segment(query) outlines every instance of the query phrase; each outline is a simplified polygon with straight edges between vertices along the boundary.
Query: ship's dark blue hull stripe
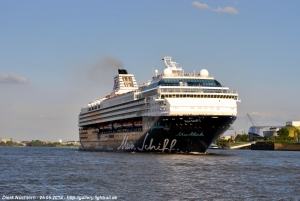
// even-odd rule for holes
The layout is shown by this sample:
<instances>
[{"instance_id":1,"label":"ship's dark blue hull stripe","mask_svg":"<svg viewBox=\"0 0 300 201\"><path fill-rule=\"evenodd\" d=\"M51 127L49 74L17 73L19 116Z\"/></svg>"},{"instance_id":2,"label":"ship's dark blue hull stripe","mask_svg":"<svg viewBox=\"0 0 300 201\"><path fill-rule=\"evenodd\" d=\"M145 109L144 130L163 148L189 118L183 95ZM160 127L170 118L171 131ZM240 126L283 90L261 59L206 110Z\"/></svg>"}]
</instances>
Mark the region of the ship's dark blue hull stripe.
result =
<instances>
[{"instance_id":1,"label":"ship's dark blue hull stripe","mask_svg":"<svg viewBox=\"0 0 300 201\"><path fill-rule=\"evenodd\" d=\"M123 140L118 147L113 147L113 151L159 152L167 153L182 152L205 152L208 146L227 130L237 117L233 116L168 116L170 117L161 116L159 117L143 117L143 135L137 140L133 141L130 137L125 134Z\"/></svg>"},{"instance_id":2,"label":"ship's dark blue hull stripe","mask_svg":"<svg viewBox=\"0 0 300 201\"><path fill-rule=\"evenodd\" d=\"M143 117L143 126L145 133L141 138L134 143L136 151L147 151L178 152L205 152L210 143L217 139L221 135L225 132L234 121L237 118L233 116L177 116L173 117Z\"/></svg>"}]
</instances>

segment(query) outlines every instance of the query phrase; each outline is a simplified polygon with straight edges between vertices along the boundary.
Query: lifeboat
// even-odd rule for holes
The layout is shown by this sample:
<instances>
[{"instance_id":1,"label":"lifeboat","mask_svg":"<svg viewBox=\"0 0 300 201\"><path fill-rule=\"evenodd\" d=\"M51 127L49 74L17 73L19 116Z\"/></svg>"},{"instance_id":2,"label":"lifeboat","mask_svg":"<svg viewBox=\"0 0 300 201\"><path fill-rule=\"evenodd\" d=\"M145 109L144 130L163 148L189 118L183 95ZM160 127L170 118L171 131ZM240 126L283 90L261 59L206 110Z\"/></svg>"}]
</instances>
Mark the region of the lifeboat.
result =
<instances>
[{"instance_id":1,"label":"lifeboat","mask_svg":"<svg viewBox=\"0 0 300 201\"><path fill-rule=\"evenodd\" d=\"M131 128L133 124L131 123L133 122L128 121L127 122L123 122L123 128Z\"/></svg>"},{"instance_id":2,"label":"lifeboat","mask_svg":"<svg viewBox=\"0 0 300 201\"><path fill-rule=\"evenodd\" d=\"M105 125L104 123L103 129L106 130L113 128L112 127L111 123L106 123Z\"/></svg>"},{"instance_id":3,"label":"lifeboat","mask_svg":"<svg viewBox=\"0 0 300 201\"><path fill-rule=\"evenodd\" d=\"M142 121L140 120L136 121L134 121L134 126L137 127L142 127Z\"/></svg>"},{"instance_id":4,"label":"lifeboat","mask_svg":"<svg viewBox=\"0 0 300 201\"><path fill-rule=\"evenodd\" d=\"M121 123L117 122L113 124L114 129L118 129L122 127Z\"/></svg>"}]
</instances>

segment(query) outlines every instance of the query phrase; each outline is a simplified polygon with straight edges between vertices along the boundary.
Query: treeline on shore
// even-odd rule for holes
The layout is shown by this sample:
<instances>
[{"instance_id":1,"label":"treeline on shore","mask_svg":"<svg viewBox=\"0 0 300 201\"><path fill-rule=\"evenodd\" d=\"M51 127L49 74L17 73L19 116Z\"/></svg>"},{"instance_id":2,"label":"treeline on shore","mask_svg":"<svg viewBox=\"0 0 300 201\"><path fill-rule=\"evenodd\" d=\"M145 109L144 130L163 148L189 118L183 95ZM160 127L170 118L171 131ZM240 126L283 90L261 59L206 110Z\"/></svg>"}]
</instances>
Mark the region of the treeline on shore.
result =
<instances>
[{"instance_id":1,"label":"treeline on shore","mask_svg":"<svg viewBox=\"0 0 300 201\"><path fill-rule=\"evenodd\" d=\"M242 143L249 142L249 134L238 134L233 138L225 139L221 138L221 137L216 140L215 144L216 144L220 147L229 147L234 143L239 144L237 143Z\"/></svg>"},{"instance_id":2,"label":"treeline on shore","mask_svg":"<svg viewBox=\"0 0 300 201\"><path fill-rule=\"evenodd\" d=\"M287 144L296 144L294 145L300 144L300 131L297 129L295 132L295 133L294 137L289 136L289 132L287 128L286 127L282 127L284 128L279 129L277 136L271 136L261 140L259 140L255 143L260 144L278 143ZM218 140L217 138L215 145L216 144L220 147L230 147L230 145L235 144L246 142L249 142L250 136L249 134L237 134L236 136L229 139L223 139L221 136Z\"/></svg>"},{"instance_id":3,"label":"treeline on shore","mask_svg":"<svg viewBox=\"0 0 300 201\"><path fill-rule=\"evenodd\" d=\"M5 141L7 142L2 141L0 142L0 146L34 146L45 147L49 147L66 146L77 146L76 144L72 143L68 143L52 142L46 142L38 140L33 140L29 142L21 142Z\"/></svg>"}]
</instances>

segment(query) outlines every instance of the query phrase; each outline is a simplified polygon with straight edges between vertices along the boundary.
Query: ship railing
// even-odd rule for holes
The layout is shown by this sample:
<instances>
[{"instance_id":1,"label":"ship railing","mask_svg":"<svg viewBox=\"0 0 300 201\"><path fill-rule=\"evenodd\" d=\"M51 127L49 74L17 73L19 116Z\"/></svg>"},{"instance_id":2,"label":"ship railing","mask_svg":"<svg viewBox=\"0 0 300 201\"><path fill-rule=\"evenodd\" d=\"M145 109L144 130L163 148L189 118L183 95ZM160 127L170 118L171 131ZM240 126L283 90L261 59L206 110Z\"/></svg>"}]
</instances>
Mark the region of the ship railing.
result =
<instances>
[{"instance_id":1,"label":"ship railing","mask_svg":"<svg viewBox=\"0 0 300 201\"><path fill-rule=\"evenodd\" d=\"M169 77L203 77L198 73L184 73L180 74L173 74L167 76ZM154 79L159 79L163 77L163 75L162 74L152 77ZM206 76L208 77L204 77L207 78L213 78L213 76Z\"/></svg>"},{"instance_id":2,"label":"ship railing","mask_svg":"<svg viewBox=\"0 0 300 201\"><path fill-rule=\"evenodd\" d=\"M103 119L115 116L122 116L131 115L135 113L140 111L149 109L150 108L149 104L144 104L146 105L139 106L131 109L127 109L112 111L105 113L101 114L101 117L100 115L96 115L92 117L90 116L88 116L79 120L79 124L90 121L96 120L100 118Z\"/></svg>"},{"instance_id":3,"label":"ship railing","mask_svg":"<svg viewBox=\"0 0 300 201\"><path fill-rule=\"evenodd\" d=\"M168 75L168 77L203 77L198 73L185 73L181 74L176 74ZM147 86L150 84L150 81L143 83L137 86L139 87L139 88ZM163 76L161 73L160 75L154 76L151 78L154 80L163 78ZM204 77L207 78L213 78L213 76L206 76L208 77Z\"/></svg>"},{"instance_id":4,"label":"ship railing","mask_svg":"<svg viewBox=\"0 0 300 201\"><path fill-rule=\"evenodd\" d=\"M146 87L146 86L150 85L151 82L149 81L138 85L138 88Z\"/></svg>"},{"instance_id":5,"label":"ship railing","mask_svg":"<svg viewBox=\"0 0 300 201\"><path fill-rule=\"evenodd\" d=\"M194 88L159 88L160 93L165 93L165 92L169 93L176 92L183 92L200 93L224 93L237 94L237 92L236 90L220 89L210 89Z\"/></svg>"},{"instance_id":6,"label":"ship railing","mask_svg":"<svg viewBox=\"0 0 300 201\"><path fill-rule=\"evenodd\" d=\"M200 88L159 88L160 92L164 93L165 92L202 92L204 91Z\"/></svg>"}]
</instances>

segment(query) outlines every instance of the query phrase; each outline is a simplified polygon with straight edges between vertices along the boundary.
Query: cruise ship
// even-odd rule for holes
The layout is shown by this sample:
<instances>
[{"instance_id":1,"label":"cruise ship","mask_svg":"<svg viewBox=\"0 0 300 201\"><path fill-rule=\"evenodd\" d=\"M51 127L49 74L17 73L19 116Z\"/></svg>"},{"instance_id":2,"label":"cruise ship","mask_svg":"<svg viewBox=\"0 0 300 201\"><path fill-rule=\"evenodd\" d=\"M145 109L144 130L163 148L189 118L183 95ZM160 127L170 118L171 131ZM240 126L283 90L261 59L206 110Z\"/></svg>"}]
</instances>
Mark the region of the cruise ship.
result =
<instances>
[{"instance_id":1,"label":"cruise ship","mask_svg":"<svg viewBox=\"0 0 300 201\"><path fill-rule=\"evenodd\" d=\"M80 149L87 151L143 152L179 153L202 152L206 152L209 145L230 128L237 117L237 104L240 100L237 92L221 85L217 80L212 77L206 69L202 69L199 73L186 73L169 55L162 58L165 68L160 75L156 69L154 75L151 80L143 84L138 85L133 74L129 74L126 69L118 69L118 73L114 78L113 83L114 83L112 92L107 96L97 99L82 107L79 116L79 136L81 144Z\"/></svg>"}]
</instances>

